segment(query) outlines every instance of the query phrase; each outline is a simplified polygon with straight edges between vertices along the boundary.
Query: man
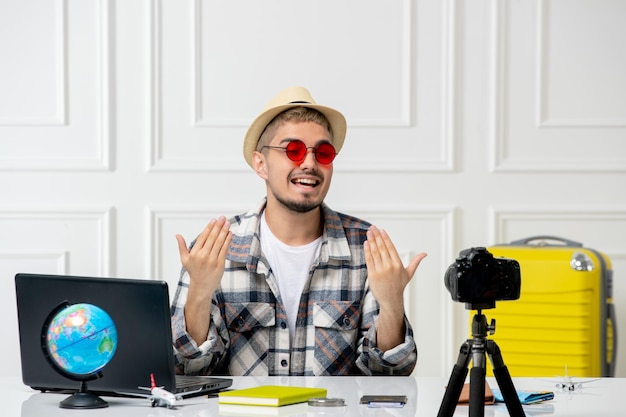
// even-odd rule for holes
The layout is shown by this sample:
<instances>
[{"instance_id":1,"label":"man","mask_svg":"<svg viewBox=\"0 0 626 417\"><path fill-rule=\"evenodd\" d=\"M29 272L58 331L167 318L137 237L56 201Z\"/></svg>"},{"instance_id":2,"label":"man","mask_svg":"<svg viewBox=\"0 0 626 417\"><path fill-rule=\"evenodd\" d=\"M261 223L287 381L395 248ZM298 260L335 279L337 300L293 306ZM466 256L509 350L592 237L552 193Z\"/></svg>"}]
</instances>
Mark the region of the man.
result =
<instances>
[{"instance_id":1,"label":"man","mask_svg":"<svg viewBox=\"0 0 626 417\"><path fill-rule=\"evenodd\" d=\"M359 219L332 211L324 202L332 178L334 157L344 144L346 120L337 110L316 104L305 87L291 87L278 94L250 126L244 140L244 159L265 182L267 195L255 210L228 220L222 217L210 221L188 250L184 237L176 235L183 269L172 307L172 323L178 372L189 374L268 375L409 375L418 359L411 327L404 314L403 292L425 254L418 254L405 269L393 244L385 232Z\"/></svg>"}]
</instances>

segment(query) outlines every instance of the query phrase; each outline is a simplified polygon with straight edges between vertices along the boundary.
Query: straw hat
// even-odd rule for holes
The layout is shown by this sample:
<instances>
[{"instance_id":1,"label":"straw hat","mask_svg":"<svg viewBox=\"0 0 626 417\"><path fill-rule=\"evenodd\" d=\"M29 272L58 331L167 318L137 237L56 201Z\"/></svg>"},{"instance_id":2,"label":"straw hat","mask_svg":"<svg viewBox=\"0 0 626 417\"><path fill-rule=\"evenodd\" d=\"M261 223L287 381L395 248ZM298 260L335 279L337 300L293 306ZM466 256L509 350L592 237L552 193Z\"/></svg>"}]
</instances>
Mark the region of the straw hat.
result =
<instances>
[{"instance_id":1,"label":"straw hat","mask_svg":"<svg viewBox=\"0 0 626 417\"><path fill-rule=\"evenodd\" d=\"M316 104L307 89L303 87L296 86L285 89L279 93L267 104L262 112L251 124L244 138L243 151L244 157L247 163L252 167L252 156L256 148L260 137L268 124L279 114L293 107L305 107L314 109L320 112L327 118L332 129L333 137L333 145L338 153L342 147L346 132L346 121L344 117L340 112L329 107Z\"/></svg>"}]
</instances>

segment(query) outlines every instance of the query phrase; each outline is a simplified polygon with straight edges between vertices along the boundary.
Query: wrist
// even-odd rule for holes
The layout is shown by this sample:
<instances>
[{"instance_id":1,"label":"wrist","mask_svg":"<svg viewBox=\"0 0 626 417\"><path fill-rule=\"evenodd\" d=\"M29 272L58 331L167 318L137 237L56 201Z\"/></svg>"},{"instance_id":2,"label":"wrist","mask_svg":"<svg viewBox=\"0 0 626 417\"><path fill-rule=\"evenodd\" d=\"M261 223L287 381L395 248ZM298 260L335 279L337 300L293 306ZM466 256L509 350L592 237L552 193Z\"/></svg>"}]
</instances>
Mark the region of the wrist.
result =
<instances>
[{"instance_id":1,"label":"wrist","mask_svg":"<svg viewBox=\"0 0 626 417\"><path fill-rule=\"evenodd\" d=\"M386 302L378 302L379 306L379 311L395 316L404 316L404 300L402 296L399 300L390 301Z\"/></svg>"}]
</instances>

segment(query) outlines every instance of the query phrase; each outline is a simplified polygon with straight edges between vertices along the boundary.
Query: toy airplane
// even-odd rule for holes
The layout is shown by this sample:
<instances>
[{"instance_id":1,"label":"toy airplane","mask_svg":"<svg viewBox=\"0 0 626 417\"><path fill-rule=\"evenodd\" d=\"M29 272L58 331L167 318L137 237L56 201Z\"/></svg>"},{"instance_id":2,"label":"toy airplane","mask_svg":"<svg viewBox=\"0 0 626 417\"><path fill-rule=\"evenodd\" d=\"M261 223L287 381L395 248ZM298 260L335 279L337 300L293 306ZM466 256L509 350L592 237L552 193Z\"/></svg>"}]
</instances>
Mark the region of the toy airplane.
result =
<instances>
[{"instance_id":1,"label":"toy airplane","mask_svg":"<svg viewBox=\"0 0 626 417\"><path fill-rule=\"evenodd\" d=\"M139 386L138 388L143 390L150 391L150 394L128 393L128 395L149 398L152 407L161 407L174 408L177 402L183 399L185 396L193 394L201 390L185 392L184 395L171 393L162 387L164 386L156 386L154 374L150 374L151 386L149 387L145 387Z\"/></svg>"},{"instance_id":2,"label":"toy airplane","mask_svg":"<svg viewBox=\"0 0 626 417\"><path fill-rule=\"evenodd\" d=\"M182 399L182 395L176 395L166 390L162 387L157 387L154 378L154 374L150 374L151 383L151 387L137 387L140 389L150 391L150 395L146 397L149 398L152 407L160 406L161 407L173 408L175 406L176 402Z\"/></svg>"},{"instance_id":3,"label":"toy airplane","mask_svg":"<svg viewBox=\"0 0 626 417\"><path fill-rule=\"evenodd\" d=\"M565 374L562 378L562 381L556 383L556 387L562 391L566 392L567 391L572 392L576 390L580 390L583 386L585 384L599 380L599 378L580 381L575 381L573 377L569 376L568 372L568 368L566 364L565 369Z\"/></svg>"}]
</instances>

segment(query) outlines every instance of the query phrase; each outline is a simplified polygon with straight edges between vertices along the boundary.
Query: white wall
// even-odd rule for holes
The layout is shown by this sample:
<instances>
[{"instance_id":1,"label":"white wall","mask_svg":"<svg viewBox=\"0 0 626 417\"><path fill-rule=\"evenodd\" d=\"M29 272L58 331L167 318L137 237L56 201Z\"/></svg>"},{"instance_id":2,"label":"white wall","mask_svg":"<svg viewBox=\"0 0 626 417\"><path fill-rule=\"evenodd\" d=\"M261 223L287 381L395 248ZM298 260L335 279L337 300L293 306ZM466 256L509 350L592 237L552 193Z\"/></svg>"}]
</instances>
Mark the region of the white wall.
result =
<instances>
[{"instance_id":1,"label":"white wall","mask_svg":"<svg viewBox=\"0 0 626 417\"><path fill-rule=\"evenodd\" d=\"M341 109L350 123L346 144L335 164L334 182L327 201L334 209L364 217L389 231L404 257L425 249L429 254L407 292L410 317L416 329L420 353L417 375L448 375L466 333L466 311L451 299L443 284L443 273L462 248L488 245L538 234L561 235L605 252L613 259L619 334L626 335L626 53L625 1L615 0L385 0L317 1L257 0L122 0L0 0L0 315L8 320L10 332L0 348L3 357L18 357L13 278L16 272L39 272L164 279L174 286L180 269L174 233L193 238L211 217L245 212L263 196L264 186L243 161L241 149L245 127L274 93L289 85L307 85L317 101ZM626 377L626 343L618 351L618 375ZM19 375L19 362L3 363L0 374Z\"/></svg>"}]
</instances>

